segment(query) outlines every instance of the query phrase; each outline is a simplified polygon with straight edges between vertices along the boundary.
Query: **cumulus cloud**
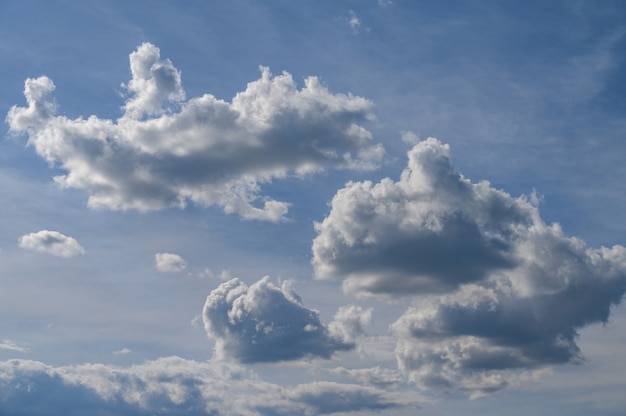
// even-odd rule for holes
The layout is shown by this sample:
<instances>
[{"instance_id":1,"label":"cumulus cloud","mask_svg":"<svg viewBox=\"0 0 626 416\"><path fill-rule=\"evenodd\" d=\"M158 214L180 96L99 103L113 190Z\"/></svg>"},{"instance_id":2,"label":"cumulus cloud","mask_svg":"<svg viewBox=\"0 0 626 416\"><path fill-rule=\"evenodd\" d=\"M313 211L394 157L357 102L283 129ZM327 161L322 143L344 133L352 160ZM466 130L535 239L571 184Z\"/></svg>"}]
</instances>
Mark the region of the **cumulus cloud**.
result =
<instances>
[{"instance_id":1,"label":"cumulus cloud","mask_svg":"<svg viewBox=\"0 0 626 416\"><path fill-rule=\"evenodd\" d=\"M231 357L241 362L271 362L293 360L308 357L330 358L335 352L354 348L354 344L344 339L343 334L336 330L331 332L326 324L322 322L317 311L304 307L300 298L289 286L288 282L284 282L281 287L272 284L267 276L249 286L236 278L222 284L209 294L203 309L203 318L205 329L208 335L216 339L216 357Z\"/></svg>"},{"instance_id":2,"label":"cumulus cloud","mask_svg":"<svg viewBox=\"0 0 626 416\"><path fill-rule=\"evenodd\" d=\"M275 200L261 194L261 185L292 174L299 175L331 168L369 169L375 166L383 154L382 146L373 143L371 134L362 124L372 118L372 102L360 97L332 93L315 77L308 77L300 90L289 73L273 76L267 68L261 68L261 78L250 83L228 103L209 94L186 100L180 73L169 60L161 58L159 48L146 42L130 55L131 79L126 86L129 96L124 106L124 114L117 120L102 119L95 116L73 119L56 115L56 105L49 97L54 89L54 83L47 77L26 80L24 92L28 107L11 107L6 118L11 132L29 134L29 142L40 156L68 173L53 178L60 186L85 190L90 194L88 205L94 208L151 210L172 206L184 207L190 200L199 204L220 206L226 213L238 213L242 218L275 221L283 219L290 203Z\"/></svg>"},{"instance_id":3,"label":"cumulus cloud","mask_svg":"<svg viewBox=\"0 0 626 416\"><path fill-rule=\"evenodd\" d=\"M387 297L415 296L414 305L391 327L398 338L396 353L399 366L420 387L446 389L457 387L478 394L488 393L529 377L552 365L582 362L582 355L576 343L577 331L586 325L608 321L611 306L620 302L626 290L626 248L618 245L611 248L590 248L581 239L567 236L558 224L545 224L540 217L536 201L525 197L515 198L485 182L473 183L454 170L451 164L449 147L431 138L417 144L408 154L410 162L397 183L387 178L376 184L369 182L350 182L334 196L330 214L316 227L318 234L313 244L313 263L317 278L343 280L345 291Z\"/></svg>"},{"instance_id":4,"label":"cumulus cloud","mask_svg":"<svg viewBox=\"0 0 626 416\"><path fill-rule=\"evenodd\" d=\"M377 410L417 405L419 398L403 398L397 393L360 385L325 382L302 384L286 388L260 380L254 373L231 364L189 361L176 357L167 357L126 368L97 364L54 367L36 361L14 360L0 363L0 409L12 415L57 415L80 416L89 408L89 414L143 416L155 414L181 415L294 415L328 414L364 410Z\"/></svg>"},{"instance_id":5,"label":"cumulus cloud","mask_svg":"<svg viewBox=\"0 0 626 416\"><path fill-rule=\"evenodd\" d=\"M373 309L369 308L364 310L361 306L351 305L340 307L333 320L329 325L330 332L338 338L350 343L354 343L357 339L366 335L366 328L371 324Z\"/></svg>"},{"instance_id":6,"label":"cumulus cloud","mask_svg":"<svg viewBox=\"0 0 626 416\"><path fill-rule=\"evenodd\" d=\"M41 230L37 232L31 233L21 236L18 240L19 247L46 253L66 258L84 254L85 250L80 245L74 238L66 236L56 231Z\"/></svg>"},{"instance_id":7,"label":"cumulus cloud","mask_svg":"<svg viewBox=\"0 0 626 416\"><path fill-rule=\"evenodd\" d=\"M164 272L171 272L175 273L183 271L186 269L187 265L186 261L180 256L176 254L170 253L155 253L155 266L159 271Z\"/></svg>"}]
</instances>

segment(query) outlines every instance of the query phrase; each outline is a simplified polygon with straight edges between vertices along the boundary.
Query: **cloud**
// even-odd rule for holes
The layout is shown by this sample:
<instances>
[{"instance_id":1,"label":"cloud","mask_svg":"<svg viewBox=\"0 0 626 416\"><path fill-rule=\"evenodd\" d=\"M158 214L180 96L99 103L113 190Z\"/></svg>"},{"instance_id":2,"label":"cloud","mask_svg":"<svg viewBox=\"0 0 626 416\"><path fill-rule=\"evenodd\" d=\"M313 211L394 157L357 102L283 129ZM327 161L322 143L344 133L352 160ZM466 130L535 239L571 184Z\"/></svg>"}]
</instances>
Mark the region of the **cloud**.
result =
<instances>
[{"instance_id":1,"label":"cloud","mask_svg":"<svg viewBox=\"0 0 626 416\"><path fill-rule=\"evenodd\" d=\"M386 368L377 367L369 368L349 369L342 367L338 367L330 370L332 373L350 378L358 381L362 384L379 387L385 389L398 386L407 382L399 371Z\"/></svg>"},{"instance_id":2,"label":"cloud","mask_svg":"<svg viewBox=\"0 0 626 416\"><path fill-rule=\"evenodd\" d=\"M418 405L418 398L401 397L398 393L365 386L328 382L301 384L287 388L262 381L253 373L235 365L216 362L197 362L175 357L166 357L125 368L99 364L53 367L36 361L18 360L0 362L0 408L10 415L84 415L87 408L92 415L113 415L146 416L154 414L183 415L261 415L326 414L364 410L377 410Z\"/></svg>"},{"instance_id":3,"label":"cloud","mask_svg":"<svg viewBox=\"0 0 626 416\"><path fill-rule=\"evenodd\" d=\"M349 291L376 294L420 294L453 290L461 284L484 279L491 271L502 270L515 266L511 245L517 227L525 227L532 218L534 207L523 199L515 200L505 193L494 189L485 182L473 184L453 170L449 158L449 147L431 138L415 146L409 153L409 164L397 183L387 178L376 184L369 181L349 183L333 197L330 214L322 222L315 225L318 234L313 243L313 261L316 277L323 279L344 278L344 288Z\"/></svg>"},{"instance_id":4,"label":"cloud","mask_svg":"<svg viewBox=\"0 0 626 416\"><path fill-rule=\"evenodd\" d=\"M338 339L342 339L347 342L354 343L359 338L366 335L366 329L371 323L373 311L372 308L364 309L360 306L350 305L346 306L340 307L333 320L329 325L330 330Z\"/></svg>"},{"instance_id":5,"label":"cloud","mask_svg":"<svg viewBox=\"0 0 626 416\"><path fill-rule=\"evenodd\" d=\"M20 345L10 340L6 339L5 339L0 342L0 350L5 350L17 352L24 353L30 352L30 349L26 347Z\"/></svg>"},{"instance_id":6,"label":"cloud","mask_svg":"<svg viewBox=\"0 0 626 416\"><path fill-rule=\"evenodd\" d=\"M113 354L116 355L126 355L131 353L133 351L129 348L126 348L126 347L119 350L113 351Z\"/></svg>"},{"instance_id":7,"label":"cloud","mask_svg":"<svg viewBox=\"0 0 626 416\"><path fill-rule=\"evenodd\" d=\"M484 394L524 380L553 365L583 362L582 354L576 342L578 330L590 324L608 321L611 306L620 302L626 290L626 248L621 246L590 248L581 239L567 236L558 224L545 224L540 217L536 200L523 197L515 199L506 193L492 188L488 182L473 183L455 171L451 164L449 147L431 138L417 144L409 153L409 162L398 183L386 178L376 184L369 182L349 183L334 196L330 214L316 228L319 233L313 243L313 264L317 278L343 280L344 289L349 292L394 298L413 296L414 304L392 326L397 342L396 355L400 368L421 388L445 390L460 387L475 395Z\"/></svg>"},{"instance_id":8,"label":"cloud","mask_svg":"<svg viewBox=\"0 0 626 416\"><path fill-rule=\"evenodd\" d=\"M216 339L216 357L231 357L244 363L287 361L309 357L330 358L335 352L354 348L354 344L344 339L341 332L336 330L331 332L326 324L321 321L318 312L304 307L300 298L289 286L287 281L280 288L272 284L267 276L249 286L235 278L222 284L209 294L203 309L203 318L205 329L208 335Z\"/></svg>"},{"instance_id":9,"label":"cloud","mask_svg":"<svg viewBox=\"0 0 626 416\"><path fill-rule=\"evenodd\" d=\"M31 233L21 236L18 240L19 247L42 252L48 253L53 255L67 258L84 254L85 251L74 238L66 236L56 231L41 230L43 231Z\"/></svg>"},{"instance_id":10,"label":"cloud","mask_svg":"<svg viewBox=\"0 0 626 416\"><path fill-rule=\"evenodd\" d=\"M246 219L279 221L287 214L289 203L275 200L261 194L261 185L290 175L300 175L330 168L369 169L375 167L383 154L382 146L373 143L371 133L361 125L372 118L372 102L360 97L332 93L315 77L306 78L304 88L298 89L290 73L273 76L267 68L261 68L261 78L250 83L228 103L208 94L185 101L180 73L169 60L161 58L159 48L145 42L130 54L131 79L126 86L129 96L124 106L124 114L117 120L102 119L95 116L73 119L56 115L56 105L48 98L55 86L47 77L26 80L24 93L28 107L11 107L6 119L12 133L26 133L38 154L68 173L53 178L61 187L82 189L90 194L88 205L94 208L152 210L171 206L184 207L189 201L205 205L217 205L228 213L236 213Z\"/></svg>"},{"instance_id":11,"label":"cloud","mask_svg":"<svg viewBox=\"0 0 626 416\"><path fill-rule=\"evenodd\" d=\"M183 258L176 254L168 253L155 253L155 266L159 271L164 272L172 272L174 273L183 271L186 269L187 265L186 261Z\"/></svg>"},{"instance_id":12,"label":"cloud","mask_svg":"<svg viewBox=\"0 0 626 416\"><path fill-rule=\"evenodd\" d=\"M350 11L350 17L348 20L348 24L351 28L353 31L358 32L359 29L361 25L361 22L357 15L352 11Z\"/></svg>"}]
</instances>

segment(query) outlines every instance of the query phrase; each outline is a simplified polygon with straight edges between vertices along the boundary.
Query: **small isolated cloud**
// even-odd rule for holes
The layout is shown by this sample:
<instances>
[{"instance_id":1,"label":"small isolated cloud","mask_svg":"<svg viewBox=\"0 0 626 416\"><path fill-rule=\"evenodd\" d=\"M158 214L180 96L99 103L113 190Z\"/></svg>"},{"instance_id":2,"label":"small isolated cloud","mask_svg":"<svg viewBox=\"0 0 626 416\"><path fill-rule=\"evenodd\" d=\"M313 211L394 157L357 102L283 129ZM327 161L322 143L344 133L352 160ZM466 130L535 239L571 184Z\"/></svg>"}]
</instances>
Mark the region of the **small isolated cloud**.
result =
<instances>
[{"instance_id":1,"label":"small isolated cloud","mask_svg":"<svg viewBox=\"0 0 626 416\"><path fill-rule=\"evenodd\" d=\"M185 260L180 256L176 254L168 253L155 253L155 266L159 271L164 272L178 273L183 271L187 268L187 264Z\"/></svg>"},{"instance_id":2,"label":"small isolated cloud","mask_svg":"<svg viewBox=\"0 0 626 416\"><path fill-rule=\"evenodd\" d=\"M318 312L304 307L299 296L293 292L286 281L280 288L270 282L268 276L264 278L249 286L235 278L222 284L210 293L204 306L203 313L204 326L208 335L216 339L216 357L232 357L241 362L270 362L294 360L309 357L330 358L335 352L354 348L354 344L346 341L338 331L331 331L320 319Z\"/></svg>"},{"instance_id":3,"label":"small isolated cloud","mask_svg":"<svg viewBox=\"0 0 626 416\"><path fill-rule=\"evenodd\" d=\"M348 24L353 31L357 32L359 29L361 25L361 21L360 20L354 11L350 11L350 16L348 20Z\"/></svg>"},{"instance_id":4,"label":"small isolated cloud","mask_svg":"<svg viewBox=\"0 0 626 416\"><path fill-rule=\"evenodd\" d=\"M101 364L89 364L55 367L34 361L14 360L0 363L0 407L4 414L53 416L57 415L78 416L88 414L142 416L157 414L177 415L294 415L335 414L339 412L370 411L417 406L423 399L414 395L365 386L324 381L297 385L287 388L260 380L257 375L231 363L190 361L175 357L166 357L125 368Z\"/></svg>"},{"instance_id":5,"label":"small isolated cloud","mask_svg":"<svg viewBox=\"0 0 626 416\"><path fill-rule=\"evenodd\" d=\"M409 162L397 183L387 178L378 183L352 182L337 192L332 201L330 214L316 226L318 234L313 243L313 263L317 279L342 279L347 292L392 298L413 296L417 301L391 326L397 339L396 356L400 367L419 387L431 389L463 388L475 395L485 394L533 377L551 365L582 362L582 354L576 342L578 331L587 325L608 321L611 306L620 302L626 290L626 248L621 246L590 248L580 239L565 235L560 226L542 222L535 198L514 198L485 182L473 183L454 170L451 163L449 147L430 137L408 152Z\"/></svg>"},{"instance_id":6,"label":"small isolated cloud","mask_svg":"<svg viewBox=\"0 0 626 416\"><path fill-rule=\"evenodd\" d=\"M4 350L17 352L24 353L30 352L30 349L7 339L5 339L0 342L0 350Z\"/></svg>"},{"instance_id":7,"label":"small isolated cloud","mask_svg":"<svg viewBox=\"0 0 626 416\"><path fill-rule=\"evenodd\" d=\"M420 139L414 132L410 131L402 131L401 134L401 139L406 143L412 146L414 146L420 142L421 141Z\"/></svg>"},{"instance_id":8,"label":"small isolated cloud","mask_svg":"<svg viewBox=\"0 0 626 416\"><path fill-rule=\"evenodd\" d=\"M113 352L114 355L126 355L131 353L133 351L129 348L123 348L119 350Z\"/></svg>"},{"instance_id":9,"label":"small isolated cloud","mask_svg":"<svg viewBox=\"0 0 626 416\"><path fill-rule=\"evenodd\" d=\"M261 78L250 83L228 103L209 94L185 100L180 71L169 60L160 58L160 49L146 42L130 54L131 79L126 86L129 95L124 106L124 113L118 120L102 119L95 116L73 119L56 115L56 105L49 97L55 87L48 77L26 79L24 93L28 107L12 106L6 118L12 133L28 133L29 143L38 154L68 173L53 178L59 186L85 190L90 194L88 205L94 208L152 210L172 206L183 207L190 201L198 204L219 206L227 213L238 213L243 219L279 221L285 217L290 203L276 200L262 194L260 185L292 175L301 175L331 168L368 169L375 167L383 155L383 146L373 143L371 134L362 124L373 118L373 104L366 99L348 94L333 94L315 77L307 77L300 90L289 73L273 76L267 68L261 68Z\"/></svg>"},{"instance_id":10,"label":"small isolated cloud","mask_svg":"<svg viewBox=\"0 0 626 416\"><path fill-rule=\"evenodd\" d=\"M56 231L41 230L43 231L31 233L21 236L18 240L18 246L22 248L38 251L66 258L84 254L85 251L74 238L66 236Z\"/></svg>"}]
</instances>

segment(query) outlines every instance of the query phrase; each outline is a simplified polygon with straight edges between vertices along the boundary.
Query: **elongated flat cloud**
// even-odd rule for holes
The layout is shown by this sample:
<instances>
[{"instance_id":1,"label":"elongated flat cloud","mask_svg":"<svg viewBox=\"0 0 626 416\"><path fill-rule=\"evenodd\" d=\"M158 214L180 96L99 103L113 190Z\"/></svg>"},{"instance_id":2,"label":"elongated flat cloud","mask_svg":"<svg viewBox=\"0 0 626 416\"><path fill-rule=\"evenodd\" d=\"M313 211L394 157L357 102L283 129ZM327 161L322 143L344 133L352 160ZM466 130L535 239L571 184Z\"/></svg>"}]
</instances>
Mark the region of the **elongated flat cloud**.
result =
<instances>
[{"instance_id":1,"label":"elongated flat cloud","mask_svg":"<svg viewBox=\"0 0 626 416\"><path fill-rule=\"evenodd\" d=\"M273 76L267 68L261 68L261 79L252 82L229 103L208 94L185 101L180 73L169 60L161 59L159 48L145 42L130 54L131 79L126 87L130 95L124 106L124 114L117 120L101 119L94 115L87 118L70 119L56 115L56 106L49 96L55 87L48 77L26 79L24 92L28 107L12 107L7 116L11 132L28 133L30 145L51 164L59 166L68 173L54 178L60 186L86 190L90 195L88 203L93 208L150 210L173 206L184 207L188 201L222 207L225 212L238 214L245 219L280 221L287 212L289 204L261 195L261 184L292 174L302 174L330 168L372 168L383 154L382 146L373 144L371 134L361 124L372 118L372 103L361 97L331 93L314 77L308 77L300 91L289 73Z\"/></svg>"},{"instance_id":2,"label":"elongated flat cloud","mask_svg":"<svg viewBox=\"0 0 626 416\"><path fill-rule=\"evenodd\" d=\"M1 341L0 342L0 350L14 351L15 352L26 353L30 351L27 347L20 345L12 341L12 340L5 339Z\"/></svg>"},{"instance_id":3,"label":"elongated flat cloud","mask_svg":"<svg viewBox=\"0 0 626 416\"><path fill-rule=\"evenodd\" d=\"M43 230L41 231L27 234L20 237L18 241L19 247L47 253L57 256L67 258L83 254L86 252L75 239L64 235L56 231Z\"/></svg>"},{"instance_id":4,"label":"elongated flat cloud","mask_svg":"<svg viewBox=\"0 0 626 416\"><path fill-rule=\"evenodd\" d=\"M360 385L325 382L302 384L286 388L260 380L256 375L240 367L223 363L190 361L175 357L167 357L126 368L97 364L55 367L34 361L14 360L0 363L0 410L9 415L62 415L75 416L84 415L87 408L90 414L144 416L156 414L179 415L302 415L386 409L418 405L415 397L402 397L397 393Z\"/></svg>"},{"instance_id":5,"label":"elongated flat cloud","mask_svg":"<svg viewBox=\"0 0 626 416\"><path fill-rule=\"evenodd\" d=\"M180 272L186 269L187 265L186 261L180 256L176 254L170 253L155 253L155 266L159 271L164 272L171 272L173 273Z\"/></svg>"},{"instance_id":6,"label":"elongated flat cloud","mask_svg":"<svg viewBox=\"0 0 626 416\"><path fill-rule=\"evenodd\" d=\"M578 330L586 325L608 321L611 306L620 302L626 290L626 248L618 245L611 248L590 249L582 240L565 235L558 224L546 225L540 217L536 203L524 198L515 199L485 182L473 183L455 171L451 164L449 147L432 138L417 144L409 153L409 163L397 183L387 178L376 184L369 182L349 183L335 195L329 216L316 226L318 235L313 244L313 264L318 278L343 280L345 291L387 297L416 296L415 304L391 327L398 338L396 354L400 368L421 387L431 389L461 388L476 394L488 393L529 377L549 366L583 361L576 341Z\"/></svg>"},{"instance_id":7,"label":"elongated flat cloud","mask_svg":"<svg viewBox=\"0 0 626 416\"><path fill-rule=\"evenodd\" d=\"M344 333L350 334L350 326L343 321L333 326L333 332L320 319L318 312L304 307L299 296L292 291L286 282L280 288L272 284L267 276L257 282L249 286L235 278L222 284L210 293L204 306L203 313L204 325L208 335L216 339L216 357L231 357L246 363L296 360L306 357L330 358L336 351L349 350L355 346L351 339L344 339Z\"/></svg>"}]
</instances>

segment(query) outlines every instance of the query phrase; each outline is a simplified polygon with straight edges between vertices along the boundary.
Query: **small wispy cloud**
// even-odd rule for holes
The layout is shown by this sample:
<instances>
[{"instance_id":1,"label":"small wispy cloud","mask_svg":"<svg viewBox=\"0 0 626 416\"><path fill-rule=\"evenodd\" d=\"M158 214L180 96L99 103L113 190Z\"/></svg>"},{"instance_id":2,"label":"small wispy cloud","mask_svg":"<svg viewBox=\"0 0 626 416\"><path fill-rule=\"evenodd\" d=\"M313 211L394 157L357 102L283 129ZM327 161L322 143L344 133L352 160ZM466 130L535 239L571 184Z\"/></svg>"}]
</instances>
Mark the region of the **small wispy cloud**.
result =
<instances>
[{"instance_id":1,"label":"small wispy cloud","mask_svg":"<svg viewBox=\"0 0 626 416\"><path fill-rule=\"evenodd\" d=\"M0 350L4 350L13 351L17 352L24 353L30 352L30 349L24 346L18 344L10 340L6 339L5 339L0 342Z\"/></svg>"},{"instance_id":2,"label":"small wispy cloud","mask_svg":"<svg viewBox=\"0 0 626 416\"><path fill-rule=\"evenodd\" d=\"M126 355L131 353L133 351L129 348L125 348L127 347L120 349L121 350L113 351L114 356L115 355Z\"/></svg>"},{"instance_id":3,"label":"small wispy cloud","mask_svg":"<svg viewBox=\"0 0 626 416\"><path fill-rule=\"evenodd\" d=\"M350 11L350 16L348 20L348 23L351 28L354 32L358 32L360 27L362 23L361 21L354 11Z\"/></svg>"}]
</instances>

